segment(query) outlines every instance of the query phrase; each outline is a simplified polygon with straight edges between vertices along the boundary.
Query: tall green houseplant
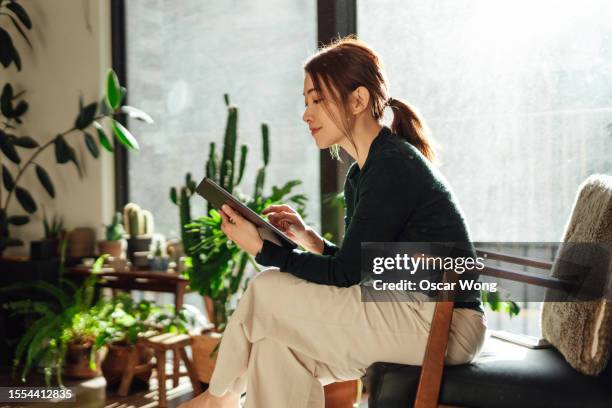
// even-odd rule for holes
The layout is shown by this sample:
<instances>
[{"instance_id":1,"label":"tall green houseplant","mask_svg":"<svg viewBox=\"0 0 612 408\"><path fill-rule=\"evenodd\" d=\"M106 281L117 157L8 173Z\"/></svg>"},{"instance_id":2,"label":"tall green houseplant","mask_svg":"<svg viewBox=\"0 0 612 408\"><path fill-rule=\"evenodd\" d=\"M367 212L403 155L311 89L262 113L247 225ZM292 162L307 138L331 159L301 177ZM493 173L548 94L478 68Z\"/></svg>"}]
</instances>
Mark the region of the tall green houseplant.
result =
<instances>
[{"instance_id":1,"label":"tall green houseplant","mask_svg":"<svg viewBox=\"0 0 612 408\"><path fill-rule=\"evenodd\" d=\"M197 187L188 173L184 184L179 193L175 187L170 190L170 198L180 209L181 232L185 251L188 256L187 273L191 281L190 286L204 296L210 297L214 303L212 319L218 330L223 330L229 314L227 307L229 298L241 288L246 268L249 262L257 268L255 263L248 254L229 241L220 229L221 221L220 214L207 203L207 215L193 220L191 214L190 199ZM238 107L230 104L229 97L226 93L224 99L229 112L220 158L216 142L211 142L205 174L226 190L240 198L250 208L259 214L269 205L282 202L290 202L295 204L300 214L305 217L305 209L306 197L302 194L291 194L293 189L302 182L298 180L291 180L280 188L273 186L271 195L265 197L264 192L265 177L270 155L269 128L264 122L261 126L263 154L263 164L256 173L253 198L242 194L237 190L243 180L248 154L248 146L243 144L238 157Z\"/></svg>"}]
</instances>

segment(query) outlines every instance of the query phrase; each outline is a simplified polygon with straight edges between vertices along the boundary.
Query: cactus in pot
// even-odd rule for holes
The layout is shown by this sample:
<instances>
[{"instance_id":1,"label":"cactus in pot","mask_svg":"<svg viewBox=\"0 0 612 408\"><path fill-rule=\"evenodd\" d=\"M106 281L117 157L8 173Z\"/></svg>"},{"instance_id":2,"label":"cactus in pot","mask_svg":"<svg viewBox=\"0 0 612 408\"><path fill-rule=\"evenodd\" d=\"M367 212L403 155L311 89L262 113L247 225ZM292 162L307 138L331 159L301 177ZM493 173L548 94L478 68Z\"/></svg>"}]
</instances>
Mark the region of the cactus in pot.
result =
<instances>
[{"instance_id":1,"label":"cactus in pot","mask_svg":"<svg viewBox=\"0 0 612 408\"><path fill-rule=\"evenodd\" d=\"M123 212L123 220L124 228L128 236L128 256L133 259L135 252L145 252L149 251L154 230L154 221L152 213L150 211L141 209L141 207L134 203L129 203L125 205Z\"/></svg>"},{"instance_id":2,"label":"cactus in pot","mask_svg":"<svg viewBox=\"0 0 612 408\"><path fill-rule=\"evenodd\" d=\"M100 255L107 254L115 258L119 258L124 259L127 243L124 237L125 233L122 216L121 212L116 212L113 217L111 224L105 226L105 240L98 241L98 250Z\"/></svg>"}]
</instances>

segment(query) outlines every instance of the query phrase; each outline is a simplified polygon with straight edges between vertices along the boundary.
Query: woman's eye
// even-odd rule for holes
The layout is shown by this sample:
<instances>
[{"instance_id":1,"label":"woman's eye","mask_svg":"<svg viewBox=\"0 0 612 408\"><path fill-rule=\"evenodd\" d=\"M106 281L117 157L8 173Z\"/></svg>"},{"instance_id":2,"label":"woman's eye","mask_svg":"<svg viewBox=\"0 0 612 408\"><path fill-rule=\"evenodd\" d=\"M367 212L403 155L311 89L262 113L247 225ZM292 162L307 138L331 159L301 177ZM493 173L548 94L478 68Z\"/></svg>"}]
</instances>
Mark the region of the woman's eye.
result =
<instances>
[{"instance_id":1,"label":"woman's eye","mask_svg":"<svg viewBox=\"0 0 612 408\"><path fill-rule=\"evenodd\" d=\"M313 100L313 103L317 104L321 102L321 99L317 99L319 100ZM306 102L304 106L307 107L308 105Z\"/></svg>"}]
</instances>

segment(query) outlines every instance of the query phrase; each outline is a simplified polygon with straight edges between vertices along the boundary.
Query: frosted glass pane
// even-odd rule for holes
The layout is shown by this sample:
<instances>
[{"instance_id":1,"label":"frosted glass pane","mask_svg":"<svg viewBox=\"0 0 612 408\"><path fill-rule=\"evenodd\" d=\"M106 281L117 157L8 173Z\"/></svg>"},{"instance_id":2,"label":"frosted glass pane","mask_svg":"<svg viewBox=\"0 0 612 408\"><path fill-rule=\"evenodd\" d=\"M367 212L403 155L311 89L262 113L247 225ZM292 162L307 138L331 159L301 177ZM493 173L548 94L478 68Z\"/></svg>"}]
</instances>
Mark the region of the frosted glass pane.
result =
<instances>
[{"instance_id":1,"label":"frosted glass pane","mask_svg":"<svg viewBox=\"0 0 612 408\"><path fill-rule=\"evenodd\" d=\"M316 3L304 0L265 1L187 0L176 2L157 0L127 1L128 81L130 103L143 109L154 117L155 125L148 125L135 121L129 123L141 145L141 152L129 156L130 199L154 212L157 231L171 238L179 235L178 209L168 199L168 188L183 184L185 172L190 171L198 182L203 175L210 141L221 141L224 135L227 112L222 94L229 93L231 102L239 106L239 140L250 147L247 169L241 186L244 193L252 194L257 169L263 164L260 126L265 120L270 126L271 158L267 173L266 190L292 179L301 179L304 184L300 191L309 196L308 221L319 229L319 153L301 116L303 111L303 79L302 62L317 48ZM198 197L192 199L193 216L203 215L205 202Z\"/></svg>"},{"instance_id":2,"label":"frosted glass pane","mask_svg":"<svg viewBox=\"0 0 612 408\"><path fill-rule=\"evenodd\" d=\"M612 3L604 1L565 2L543 1L442 0L438 1L367 0L358 2L358 34L381 54L389 75L391 96L409 100L420 109L442 147L443 170L458 197L476 241L556 241L560 239L579 185L585 178L594 173L612 174L612 93Z\"/></svg>"}]
</instances>

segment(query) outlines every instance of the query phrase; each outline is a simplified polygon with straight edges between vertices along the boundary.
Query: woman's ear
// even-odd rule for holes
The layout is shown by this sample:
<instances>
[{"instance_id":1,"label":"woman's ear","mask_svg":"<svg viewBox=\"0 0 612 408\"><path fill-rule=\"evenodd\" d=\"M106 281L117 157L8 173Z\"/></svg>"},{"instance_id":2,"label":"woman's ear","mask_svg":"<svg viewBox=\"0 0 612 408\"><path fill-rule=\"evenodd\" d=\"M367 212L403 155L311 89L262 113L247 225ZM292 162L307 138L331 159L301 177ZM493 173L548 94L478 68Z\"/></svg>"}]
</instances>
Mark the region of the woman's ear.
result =
<instances>
[{"instance_id":1,"label":"woman's ear","mask_svg":"<svg viewBox=\"0 0 612 408\"><path fill-rule=\"evenodd\" d=\"M350 97L350 108L352 114L357 115L367 108L369 103L370 98L370 94L367 88L363 86L360 86L353 90Z\"/></svg>"}]
</instances>

